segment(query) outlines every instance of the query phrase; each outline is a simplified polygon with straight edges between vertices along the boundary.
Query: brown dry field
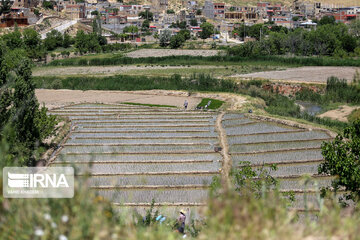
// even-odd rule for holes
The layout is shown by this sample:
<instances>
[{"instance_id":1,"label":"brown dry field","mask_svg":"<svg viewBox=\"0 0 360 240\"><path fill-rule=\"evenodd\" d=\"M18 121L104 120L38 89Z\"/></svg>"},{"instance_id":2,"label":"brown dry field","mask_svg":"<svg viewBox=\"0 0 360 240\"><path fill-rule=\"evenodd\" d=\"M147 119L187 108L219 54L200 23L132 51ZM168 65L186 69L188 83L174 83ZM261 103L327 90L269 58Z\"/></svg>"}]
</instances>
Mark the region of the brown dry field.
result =
<instances>
[{"instance_id":1,"label":"brown dry field","mask_svg":"<svg viewBox=\"0 0 360 240\"><path fill-rule=\"evenodd\" d=\"M163 95L150 92L152 91L144 92L135 92L113 91L107 91L91 90L87 91L75 90L68 90L36 89L36 96L39 102L43 104L50 109L67 105L71 104L84 103L88 102L92 103L96 103L113 104L125 102L130 102L146 104L171 105L172 106L182 107L186 99L189 103L189 108L195 108L202 98L194 97L189 97L184 94L172 95Z\"/></svg>"},{"instance_id":2,"label":"brown dry field","mask_svg":"<svg viewBox=\"0 0 360 240\"><path fill-rule=\"evenodd\" d=\"M194 109L199 104L202 98L209 98L218 99L226 102L225 107L229 110L238 110L244 106L244 104L248 103L247 98L237 94L225 93L193 93L190 97L188 92L184 91L156 90L132 91L109 91L91 90L87 91L75 90L67 90L63 89L59 90L47 89L36 89L36 97L41 104L45 104L47 108L51 109L72 104L85 103L94 103L115 104L125 102L129 102L147 104L167 105L176 106L182 108L185 100L189 102L188 109Z\"/></svg>"},{"instance_id":3,"label":"brown dry field","mask_svg":"<svg viewBox=\"0 0 360 240\"><path fill-rule=\"evenodd\" d=\"M279 80L293 82L316 83L326 83L328 77L335 76L335 77L344 78L351 82L357 70L360 72L360 68L352 67L301 67L299 68L292 68L284 70L278 71L271 71L261 72L246 74L233 75L232 77L251 79L260 79Z\"/></svg>"},{"instance_id":4,"label":"brown dry field","mask_svg":"<svg viewBox=\"0 0 360 240\"><path fill-rule=\"evenodd\" d=\"M359 108L359 107L343 105L344 106L340 106L338 109L330 110L318 116L321 117L327 117L331 119L342 121L344 122L348 122L347 116L348 117L351 113L352 111Z\"/></svg>"}]
</instances>

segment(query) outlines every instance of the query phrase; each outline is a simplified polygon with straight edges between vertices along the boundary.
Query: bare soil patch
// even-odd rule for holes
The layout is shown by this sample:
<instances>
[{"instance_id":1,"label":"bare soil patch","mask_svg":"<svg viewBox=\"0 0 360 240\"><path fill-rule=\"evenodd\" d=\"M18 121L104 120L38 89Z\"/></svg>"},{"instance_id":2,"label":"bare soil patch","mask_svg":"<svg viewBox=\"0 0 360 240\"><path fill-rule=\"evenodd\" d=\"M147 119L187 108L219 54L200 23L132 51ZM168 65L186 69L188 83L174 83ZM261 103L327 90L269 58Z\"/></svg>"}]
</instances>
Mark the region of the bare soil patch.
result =
<instances>
[{"instance_id":1,"label":"bare soil patch","mask_svg":"<svg viewBox=\"0 0 360 240\"><path fill-rule=\"evenodd\" d=\"M202 98L212 98L228 102L224 106L229 110L239 110L247 101L245 97L236 94L226 93L192 93L189 97L189 92L183 91L156 90L138 91L109 91L91 90L87 91L75 90L66 90L36 89L36 95L40 103L51 109L71 104L90 102L106 103L111 104L125 102L129 102L149 104L170 105L179 107L183 107L184 101L187 100L189 109L194 109L200 102Z\"/></svg>"},{"instance_id":2,"label":"bare soil patch","mask_svg":"<svg viewBox=\"0 0 360 240\"><path fill-rule=\"evenodd\" d=\"M170 49L141 49L139 50L130 52L126 54L129 57L135 58L150 57L154 57L175 56L185 55L194 56L215 56L219 54L223 53L223 51L215 50L189 50L183 49L185 50L179 49L180 50Z\"/></svg>"},{"instance_id":3,"label":"bare soil patch","mask_svg":"<svg viewBox=\"0 0 360 240\"><path fill-rule=\"evenodd\" d=\"M231 77L236 77L252 79L256 78L261 79L280 80L294 82L317 83L325 83L329 77L334 76L340 78L344 78L350 81L354 78L353 77L357 69L360 73L360 68L356 67L302 67L298 68L291 68L286 70L280 71L270 71L253 73L247 74L234 75Z\"/></svg>"},{"instance_id":4,"label":"bare soil patch","mask_svg":"<svg viewBox=\"0 0 360 240\"><path fill-rule=\"evenodd\" d=\"M360 107L356 106L352 106L344 105L337 109L331 110L319 115L319 117L327 117L331 119L337 120L345 122L349 122L348 121L347 117L350 115L353 110L360 108Z\"/></svg>"}]
</instances>

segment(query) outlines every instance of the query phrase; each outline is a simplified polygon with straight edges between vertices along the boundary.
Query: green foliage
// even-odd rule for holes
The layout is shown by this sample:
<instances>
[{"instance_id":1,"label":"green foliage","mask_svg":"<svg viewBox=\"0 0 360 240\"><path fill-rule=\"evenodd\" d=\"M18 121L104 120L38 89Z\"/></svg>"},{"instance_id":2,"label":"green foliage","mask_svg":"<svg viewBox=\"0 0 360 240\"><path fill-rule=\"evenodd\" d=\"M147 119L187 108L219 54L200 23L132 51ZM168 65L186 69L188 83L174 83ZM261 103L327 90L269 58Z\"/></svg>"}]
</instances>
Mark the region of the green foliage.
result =
<instances>
[{"instance_id":1,"label":"green foliage","mask_svg":"<svg viewBox=\"0 0 360 240\"><path fill-rule=\"evenodd\" d=\"M42 6L43 8L48 9L52 9L53 10L54 9L54 5L53 2L49 1L45 1L47 0L43 1Z\"/></svg>"},{"instance_id":2,"label":"green foliage","mask_svg":"<svg viewBox=\"0 0 360 240\"><path fill-rule=\"evenodd\" d=\"M75 46L79 51L82 55L83 54L87 52L96 52L98 53L102 51L101 45L103 45L104 44L102 38L102 36L100 36L95 33L88 33L90 34L83 33L85 32L81 30L77 32L75 39Z\"/></svg>"},{"instance_id":3,"label":"green foliage","mask_svg":"<svg viewBox=\"0 0 360 240\"><path fill-rule=\"evenodd\" d=\"M5 14L7 14L11 12L11 7L13 2L12 2L9 0L1 0L0 13L0 15Z\"/></svg>"},{"instance_id":4,"label":"green foliage","mask_svg":"<svg viewBox=\"0 0 360 240\"><path fill-rule=\"evenodd\" d=\"M0 117L1 121L0 128L0 140L8 143L10 147L7 155L12 159L16 159L17 163L13 162L8 164L17 165L34 165L38 153L43 140L53 132L56 121L53 117L48 117L44 108L39 112L38 103L35 94L35 87L31 77L31 61L27 59L23 49L19 49L11 50L4 48L0 57L1 65L0 87L1 91L0 104ZM25 40L27 46L30 47L34 45L31 37ZM43 122L46 125L42 126Z\"/></svg>"},{"instance_id":5,"label":"green foliage","mask_svg":"<svg viewBox=\"0 0 360 240\"><path fill-rule=\"evenodd\" d=\"M349 122L354 122L358 120L360 120L360 109L356 109L355 111L354 109L348 117Z\"/></svg>"},{"instance_id":6,"label":"green foliage","mask_svg":"<svg viewBox=\"0 0 360 240\"><path fill-rule=\"evenodd\" d=\"M52 30L52 31L46 34L46 38L44 41L44 45L48 51L50 51L54 50L59 47L63 45L63 38L62 34L58 31L56 30Z\"/></svg>"},{"instance_id":7,"label":"green foliage","mask_svg":"<svg viewBox=\"0 0 360 240\"><path fill-rule=\"evenodd\" d=\"M360 66L360 62L356 59L338 59L327 57L294 57L272 56L258 56L260 55L252 56L250 53L249 57L238 56L236 49L232 48L229 52L236 53L236 56L221 56L221 55L205 57L201 56L177 56L155 57L151 57L133 58L121 56L117 56L106 58L102 58L93 63L89 62L86 64L91 66L112 65L139 64L157 64L190 65L211 65L220 63L224 65L229 64L233 64L244 65L249 63L254 64L278 65L283 66ZM81 58L74 58L72 59L52 61L49 65L54 66L69 66L84 65L80 62ZM168 45L171 37L171 30L164 30L160 35L160 46L164 47ZM249 49L249 50L251 54L251 49Z\"/></svg>"},{"instance_id":8,"label":"green foliage","mask_svg":"<svg viewBox=\"0 0 360 240\"><path fill-rule=\"evenodd\" d=\"M333 16L325 16L321 18L319 22L319 26L320 25L335 24L335 17Z\"/></svg>"},{"instance_id":9,"label":"green foliage","mask_svg":"<svg viewBox=\"0 0 360 240\"><path fill-rule=\"evenodd\" d=\"M214 26L211 24L207 22L205 22L200 25L200 26L202 30L200 33L200 38L205 39L209 38L211 35L215 33Z\"/></svg>"},{"instance_id":10,"label":"green foliage","mask_svg":"<svg viewBox=\"0 0 360 240\"><path fill-rule=\"evenodd\" d=\"M330 174L337 177L332 182L332 186L337 190L342 187L350 193L347 196L348 199L358 200L360 196L360 127L360 120L354 122L351 126L344 129L343 133L337 136L333 142L324 142L322 146L322 152L325 162L319 166L319 173Z\"/></svg>"},{"instance_id":11,"label":"green foliage","mask_svg":"<svg viewBox=\"0 0 360 240\"><path fill-rule=\"evenodd\" d=\"M142 26L141 30L144 31L148 31L150 26L150 24L149 20L144 20L143 24L142 22Z\"/></svg>"},{"instance_id":12,"label":"green foliage","mask_svg":"<svg viewBox=\"0 0 360 240\"><path fill-rule=\"evenodd\" d=\"M92 11L91 14L93 16L98 16L99 14L100 13L96 10L94 11Z\"/></svg>"},{"instance_id":13,"label":"green foliage","mask_svg":"<svg viewBox=\"0 0 360 240\"><path fill-rule=\"evenodd\" d=\"M41 41L40 34L35 31L34 29L28 28L23 31L23 40L25 48L27 52L27 56L32 59L41 59L45 57L45 53L46 54Z\"/></svg>"},{"instance_id":14,"label":"green foliage","mask_svg":"<svg viewBox=\"0 0 360 240\"><path fill-rule=\"evenodd\" d=\"M175 11L173 9L169 9L165 12L168 14L175 14Z\"/></svg>"},{"instance_id":15,"label":"green foliage","mask_svg":"<svg viewBox=\"0 0 360 240\"><path fill-rule=\"evenodd\" d=\"M191 19L190 21L190 25L193 26L198 26L198 24L197 19Z\"/></svg>"},{"instance_id":16,"label":"green foliage","mask_svg":"<svg viewBox=\"0 0 360 240\"><path fill-rule=\"evenodd\" d=\"M3 39L5 43L7 47L8 47L11 49L22 48L24 43L23 42L22 36L19 30L15 30L15 31L9 33L2 36L2 41Z\"/></svg>"},{"instance_id":17,"label":"green foliage","mask_svg":"<svg viewBox=\"0 0 360 240\"><path fill-rule=\"evenodd\" d=\"M160 45L161 47L165 47L170 43L171 37L171 31L167 29L163 30L160 34L159 39Z\"/></svg>"},{"instance_id":18,"label":"green foliage","mask_svg":"<svg viewBox=\"0 0 360 240\"><path fill-rule=\"evenodd\" d=\"M176 23L172 23L169 27L171 28L175 28L186 29L186 21L180 21L182 22L176 21Z\"/></svg>"},{"instance_id":19,"label":"green foliage","mask_svg":"<svg viewBox=\"0 0 360 240\"><path fill-rule=\"evenodd\" d=\"M250 42L230 48L228 52L230 55L247 56L259 56L282 55L289 53L292 54L305 56L320 55L324 55L340 57L346 57L349 53L353 54L358 45L356 36L354 31L349 31L349 27L343 24L325 24L309 31L300 28L290 31L277 27L272 27L270 29L260 24L256 24L250 27L248 26L243 26L234 30L233 33L237 33L238 36L243 37L246 32L247 36L255 37L258 41L260 38L260 32L264 35L268 35L268 38L262 38L260 42Z\"/></svg>"},{"instance_id":20,"label":"green foliage","mask_svg":"<svg viewBox=\"0 0 360 240\"><path fill-rule=\"evenodd\" d=\"M174 49L182 47L186 40L185 39L184 35L179 33L171 37L169 46Z\"/></svg>"},{"instance_id":21,"label":"green foliage","mask_svg":"<svg viewBox=\"0 0 360 240\"><path fill-rule=\"evenodd\" d=\"M176 108L178 107L170 105L166 105L150 104L137 103L129 102L122 102L122 104L132 105L141 106L156 107L161 107L172 108Z\"/></svg>"},{"instance_id":22,"label":"green foliage","mask_svg":"<svg viewBox=\"0 0 360 240\"><path fill-rule=\"evenodd\" d=\"M255 197L259 197L264 196L265 192L275 188L278 183L276 179L270 175L270 171L277 171L277 165L271 165L269 170L265 169L265 166L264 166L258 170L253 169L250 162L240 162L238 168L233 168L230 174L236 191L241 192L245 188L250 188L253 193Z\"/></svg>"},{"instance_id":23,"label":"green foliage","mask_svg":"<svg viewBox=\"0 0 360 240\"><path fill-rule=\"evenodd\" d=\"M201 102L197 105L197 108L204 108L206 104L207 105L211 100L211 104L206 108L209 109L217 109L221 107L223 103L225 102L220 100L208 98L203 98Z\"/></svg>"},{"instance_id":24,"label":"green foliage","mask_svg":"<svg viewBox=\"0 0 360 240\"><path fill-rule=\"evenodd\" d=\"M153 21L153 13L148 10L146 10L141 12L137 15L143 19L151 21Z\"/></svg>"}]
</instances>

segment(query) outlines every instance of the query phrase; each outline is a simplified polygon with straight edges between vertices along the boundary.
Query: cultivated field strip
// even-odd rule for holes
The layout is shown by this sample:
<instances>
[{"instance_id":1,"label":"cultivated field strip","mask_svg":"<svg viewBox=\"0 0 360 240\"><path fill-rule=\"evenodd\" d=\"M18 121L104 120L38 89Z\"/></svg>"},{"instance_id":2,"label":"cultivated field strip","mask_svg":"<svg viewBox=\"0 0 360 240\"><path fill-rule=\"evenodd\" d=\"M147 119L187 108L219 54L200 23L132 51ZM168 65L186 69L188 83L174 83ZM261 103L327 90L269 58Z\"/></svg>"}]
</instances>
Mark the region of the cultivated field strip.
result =
<instances>
[{"instance_id":1,"label":"cultivated field strip","mask_svg":"<svg viewBox=\"0 0 360 240\"><path fill-rule=\"evenodd\" d=\"M304 140L304 141L316 139L320 139L325 140L329 139L329 137L325 132L319 131L303 131L301 132L287 132L279 134L280 133L266 134L261 134L246 136L229 136L228 139L228 143L231 144L236 144L257 143L277 142L290 141L297 141Z\"/></svg>"},{"instance_id":2,"label":"cultivated field strip","mask_svg":"<svg viewBox=\"0 0 360 240\"><path fill-rule=\"evenodd\" d=\"M248 125L241 125L232 127L228 127L224 126L226 131L227 135L231 136L234 135L241 135L252 134L267 133L282 132L286 132L296 130L295 128L277 124L270 122L269 123L265 122L258 122Z\"/></svg>"},{"instance_id":3,"label":"cultivated field strip","mask_svg":"<svg viewBox=\"0 0 360 240\"><path fill-rule=\"evenodd\" d=\"M55 161L55 162L70 162L68 163L77 162L83 163L102 162L116 162L114 163L123 162L131 162L129 163L138 162L150 162L154 161L158 162L163 161L209 161L207 160L214 161L222 161L221 155L213 152L211 153L205 153L191 154L187 153L177 154L165 154L161 153L155 154L128 154L124 153L118 154L92 154L76 155L72 155L64 154L60 153Z\"/></svg>"},{"instance_id":4,"label":"cultivated field strip","mask_svg":"<svg viewBox=\"0 0 360 240\"><path fill-rule=\"evenodd\" d=\"M133 173L144 172L148 173L161 172L175 172L180 170L183 171L218 171L221 167L221 162L194 162L196 163L188 162L177 162L175 163L139 163L136 164L132 163L121 164L111 163L98 163L89 165L83 164L76 164L75 171L80 174L88 173L93 174L112 174ZM71 166L71 164L62 164L62 166Z\"/></svg>"},{"instance_id":5,"label":"cultivated field strip","mask_svg":"<svg viewBox=\"0 0 360 240\"><path fill-rule=\"evenodd\" d=\"M90 178L90 182L91 186L95 187L112 186L142 186L146 185L153 186L176 186L181 185L179 186L190 185L208 185L211 183L213 176L212 174L198 174L194 175L144 175L122 176L95 176Z\"/></svg>"},{"instance_id":6,"label":"cultivated field strip","mask_svg":"<svg viewBox=\"0 0 360 240\"><path fill-rule=\"evenodd\" d=\"M304 202L303 197L308 192L309 196L307 202L309 206L318 209L317 200L317 195L313 192L322 187L326 187L331 185L332 178L328 176L318 176L318 167L324 161L321 152L321 146L323 142L331 140L330 136L324 131L317 130L313 131L291 127L271 122L265 122L248 119L242 114L226 114L223 119L222 123L227 133L227 139L229 146L229 153L231 157L233 167L239 167L245 162L249 162L254 170L266 170L279 181L279 190L282 192L294 192L296 200L292 207L299 209L304 209ZM304 175L311 176L311 181L305 186L305 179ZM274 170L270 169L274 163L278 169Z\"/></svg>"},{"instance_id":7,"label":"cultivated field strip","mask_svg":"<svg viewBox=\"0 0 360 240\"><path fill-rule=\"evenodd\" d=\"M116 203L133 203L137 204L146 203L151 203L153 199L158 203L179 203L177 202L186 203L201 203L205 202L208 196L208 189L196 189L198 188L190 189L186 189L182 188L176 189L170 188L172 189L161 188L156 189L144 189L140 190L134 189L123 190L125 189L117 190L112 189L108 190L97 190L98 194L111 200Z\"/></svg>"},{"instance_id":8,"label":"cultivated field strip","mask_svg":"<svg viewBox=\"0 0 360 240\"><path fill-rule=\"evenodd\" d=\"M217 138L213 137L213 138L208 137L210 138L190 138L192 139L186 138L142 138L137 139L121 138L70 138L67 142L67 144L131 144L135 145L144 144L154 144L155 139L157 144L206 144L204 143L211 144L217 144Z\"/></svg>"},{"instance_id":9,"label":"cultivated field strip","mask_svg":"<svg viewBox=\"0 0 360 240\"><path fill-rule=\"evenodd\" d=\"M51 111L51 113L67 117L72 121L73 129L68 139L53 162L51 166L73 166L78 177L86 177L94 191L118 204L124 204L124 206L149 206L153 198L158 205L178 206L182 205L197 206L204 204L208 194L208 188L214 176L219 175L222 167L222 155L214 151L214 147L219 146L219 139L215 127L217 113L211 112L187 111L171 108L160 108L143 106L123 105L80 104L61 108Z\"/></svg>"},{"instance_id":10,"label":"cultivated field strip","mask_svg":"<svg viewBox=\"0 0 360 240\"><path fill-rule=\"evenodd\" d=\"M279 181L279 188L285 191L290 190L300 190L305 191L306 189L311 190L315 190L324 187L330 186L333 179L334 178L326 176L324 177L314 177L308 182L306 186L305 185L305 180L307 180L303 177L291 178L280 178Z\"/></svg>"},{"instance_id":11,"label":"cultivated field strip","mask_svg":"<svg viewBox=\"0 0 360 240\"><path fill-rule=\"evenodd\" d=\"M313 160L322 159L322 155L320 149L313 149L309 150L305 149L297 149L299 150L281 151L269 152L265 152L246 154L239 154L231 153L232 161L233 161L233 165L237 166L241 162L248 161L253 164L257 165L262 164L268 164L280 162L300 162L308 160Z\"/></svg>"}]
</instances>

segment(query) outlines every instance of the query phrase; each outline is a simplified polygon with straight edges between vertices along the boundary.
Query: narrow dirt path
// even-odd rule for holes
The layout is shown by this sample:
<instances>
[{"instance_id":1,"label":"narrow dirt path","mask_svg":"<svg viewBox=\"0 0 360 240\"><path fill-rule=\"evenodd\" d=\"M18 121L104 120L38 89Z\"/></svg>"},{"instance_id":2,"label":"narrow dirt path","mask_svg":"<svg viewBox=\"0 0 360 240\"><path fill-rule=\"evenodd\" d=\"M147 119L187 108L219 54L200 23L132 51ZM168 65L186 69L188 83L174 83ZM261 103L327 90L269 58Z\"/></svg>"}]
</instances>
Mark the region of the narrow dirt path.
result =
<instances>
[{"instance_id":1,"label":"narrow dirt path","mask_svg":"<svg viewBox=\"0 0 360 240\"><path fill-rule=\"evenodd\" d=\"M222 148L221 154L223 159L223 165L221 173L222 173L222 182L224 187L227 188L230 186L230 181L229 176L232 165L231 158L229 154L229 151L227 139L225 130L222 126L222 121L225 114L225 112L221 112L218 116L216 120L216 129L219 135L220 143L220 145Z\"/></svg>"}]
</instances>

